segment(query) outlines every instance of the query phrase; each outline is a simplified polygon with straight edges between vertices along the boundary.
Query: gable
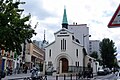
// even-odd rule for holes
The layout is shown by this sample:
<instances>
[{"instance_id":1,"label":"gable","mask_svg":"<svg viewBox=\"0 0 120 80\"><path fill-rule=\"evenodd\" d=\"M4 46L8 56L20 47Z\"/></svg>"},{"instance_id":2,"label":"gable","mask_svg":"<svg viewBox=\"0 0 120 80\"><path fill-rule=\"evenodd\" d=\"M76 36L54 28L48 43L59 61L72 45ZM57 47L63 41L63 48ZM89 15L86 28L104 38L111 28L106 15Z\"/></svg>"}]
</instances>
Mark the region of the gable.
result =
<instances>
[{"instance_id":1,"label":"gable","mask_svg":"<svg viewBox=\"0 0 120 80\"><path fill-rule=\"evenodd\" d=\"M67 29L63 28L58 31L54 33L54 35L59 34L66 34L67 33L72 34L74 33L70 31Z\"/></svg>"}]
</instances>

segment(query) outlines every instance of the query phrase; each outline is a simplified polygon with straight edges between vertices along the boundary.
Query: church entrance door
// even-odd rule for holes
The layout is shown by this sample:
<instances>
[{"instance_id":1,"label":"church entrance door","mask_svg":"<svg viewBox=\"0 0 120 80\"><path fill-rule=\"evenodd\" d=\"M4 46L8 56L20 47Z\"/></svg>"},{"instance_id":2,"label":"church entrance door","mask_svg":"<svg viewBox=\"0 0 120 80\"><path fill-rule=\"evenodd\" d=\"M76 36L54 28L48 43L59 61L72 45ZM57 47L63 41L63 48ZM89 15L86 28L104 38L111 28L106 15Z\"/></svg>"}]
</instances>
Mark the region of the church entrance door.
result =
<instances>
[{"instance_id":1,"label":"church entrance door","mask_svg":"<svg viewBox=\"0 0 120 80\"><path fill-rule=\"evenodd\" d=\"M68 60L66 58L62 58L60 59L62 62L62 71L63 73L68 72Z\"/></svg>"}]
</instances>

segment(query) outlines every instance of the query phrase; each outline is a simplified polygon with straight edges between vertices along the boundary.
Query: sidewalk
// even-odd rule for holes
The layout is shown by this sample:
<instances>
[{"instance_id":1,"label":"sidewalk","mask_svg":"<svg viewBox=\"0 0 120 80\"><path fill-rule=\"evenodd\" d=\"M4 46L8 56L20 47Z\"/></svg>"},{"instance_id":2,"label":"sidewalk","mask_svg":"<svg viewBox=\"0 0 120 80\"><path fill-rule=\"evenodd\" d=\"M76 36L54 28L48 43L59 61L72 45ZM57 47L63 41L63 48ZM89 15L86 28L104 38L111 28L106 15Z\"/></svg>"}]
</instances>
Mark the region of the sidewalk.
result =
<instances>
[{"instance_id":1,"label":"sidewalk","mask_svg":"<svg viewBox=\"0 0 120 80\"><path fill-rule=\"evenodd\" d=\"M4 78L2 78L2 80L6 80L13 79L19 79L29 77L31 76L31 73L26 73L28 74L21 73L23 74L13 74L9 76L7 76Z\"/></svg>"},{"instance_id":2,"label":"sidewalk","mask_svg":"<svg viewBox=\"0 0 120 80\"><path fill-rule=\"evenodd\" d=\"M81 78L77 80L95 80L97 76L97 74L93 74L93 78Z\"/></svg>"}]
</instances>

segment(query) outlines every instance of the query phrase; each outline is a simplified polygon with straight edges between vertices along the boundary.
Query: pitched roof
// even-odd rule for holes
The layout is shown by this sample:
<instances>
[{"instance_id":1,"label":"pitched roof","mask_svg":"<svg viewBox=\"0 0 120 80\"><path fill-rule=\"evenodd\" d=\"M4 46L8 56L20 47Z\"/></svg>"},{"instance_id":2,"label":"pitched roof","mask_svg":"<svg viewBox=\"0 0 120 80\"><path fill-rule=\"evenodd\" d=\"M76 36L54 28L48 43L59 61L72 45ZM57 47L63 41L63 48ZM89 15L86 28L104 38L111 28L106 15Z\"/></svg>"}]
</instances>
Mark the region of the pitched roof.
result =
<instances>
[{"instance_id":1,"label":"pitched roof","mask_svg":"<svg viewBox=\"0 0 120 80\"><path fill-rule=\"evenodd\" d=\"M59 33L61 31L67 31L67 32L72 34L74 33L65 28L63 28L58 31L53 34L55 34Z\"/></svg>"}]
</instances>

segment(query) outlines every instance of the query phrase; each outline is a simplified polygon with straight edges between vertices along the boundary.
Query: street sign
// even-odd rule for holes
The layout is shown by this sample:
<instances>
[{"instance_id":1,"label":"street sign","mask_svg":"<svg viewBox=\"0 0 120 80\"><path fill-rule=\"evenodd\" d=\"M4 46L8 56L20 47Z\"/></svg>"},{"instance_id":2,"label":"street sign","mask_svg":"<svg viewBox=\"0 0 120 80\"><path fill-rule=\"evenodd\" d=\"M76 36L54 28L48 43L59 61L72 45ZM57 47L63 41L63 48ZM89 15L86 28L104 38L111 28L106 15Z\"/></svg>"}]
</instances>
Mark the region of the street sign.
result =
<instances>
[{"instance_id":1,"label":"street sign","mask_svg":"<svg viewBox=\"0 0 120 80\"><path fill-rule=\"evenodd\" d=\"M111 28L120 27L120 3L116 11L113 16L108 25L108 28Z\"/></svg>"}]
</instances>

